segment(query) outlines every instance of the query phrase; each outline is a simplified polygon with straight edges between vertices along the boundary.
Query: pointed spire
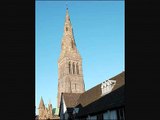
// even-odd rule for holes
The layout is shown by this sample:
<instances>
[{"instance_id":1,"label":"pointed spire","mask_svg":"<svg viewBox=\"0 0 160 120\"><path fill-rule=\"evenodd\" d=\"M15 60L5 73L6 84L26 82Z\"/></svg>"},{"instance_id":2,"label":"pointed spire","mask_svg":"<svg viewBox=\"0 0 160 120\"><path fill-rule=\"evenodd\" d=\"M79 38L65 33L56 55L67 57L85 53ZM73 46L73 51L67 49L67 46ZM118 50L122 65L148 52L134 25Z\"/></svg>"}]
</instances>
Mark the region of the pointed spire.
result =
<instances>
[{"instance_id":1,"label":"pointed spire","mask_svg":"<svg viewBox=\"0 0 160 120\"><path fill-rule=\"evenodd\" d=\"M73 41L73 46L76 46L75 42L74 37L72 26L69 14L68 6L66 2L66 14L65 18L64 31L64 37L69 36L69 40L71 38L72 43Z\"/></svg>"},{"instance_id":2,"label":"pointed spire","mask_svg":"<svg viewBox=\"0 0 160 120\"><path fill-rule=\"evenodd\" d=\"M49 100L49 104L51 104L51 100Z\"/></svg>"},{"instance_id":3,"label":"pointed spire","mask_svg":"<svg viewBox=\"0 0 160 120\"><path fill-rule=\"evenodd\" d=\"M66 5L66 13L64 26L64 30L62 40L61 47L62 53L61 51L60 59L67 55L68 53L73 52L78 52L76 47L76 43L74 37L74 33L72 27L71 21L70 19L69 12L67 4Z\"/></svg>"},{"instance_id":4,"label":"pointed spire","mask_svg":"<svg viewBox=\"0 0 160 120\"><path fill-rule=\"evenodd\" d=\"M42 107L44 107L44 102L42 97L41 95L40 105L39 103L39 108Z\"/></svg>"},{"instance_id":5,"label":"pointed spire","mask_svg":"<svg viewBox=\"0 0 160 120\"><path fill-rule=\"evenodd\" d=\"M66 7L66 14L65 25L68 24L68 26L72 28L70 19L68 7Z\"/></svg>"},{"instance_id":6,"label":"pointed spire","mask_svg":"<svg viewBox=\"0 0 160 120\"><path fill-rule=\"evenodd\" d=\"M49 100L48 109L51 110L52 110L52 107L51 100Z\"/></svg>"}]
</instances>

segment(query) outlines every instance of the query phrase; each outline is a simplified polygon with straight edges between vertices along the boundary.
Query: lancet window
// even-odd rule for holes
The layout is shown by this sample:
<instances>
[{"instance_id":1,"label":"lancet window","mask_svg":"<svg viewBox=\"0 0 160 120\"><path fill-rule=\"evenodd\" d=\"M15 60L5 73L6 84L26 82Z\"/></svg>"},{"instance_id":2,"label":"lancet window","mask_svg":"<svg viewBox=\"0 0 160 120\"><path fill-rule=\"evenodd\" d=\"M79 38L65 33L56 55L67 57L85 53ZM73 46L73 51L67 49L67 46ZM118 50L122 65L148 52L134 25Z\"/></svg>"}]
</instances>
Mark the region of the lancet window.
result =
<instances>
[{"instance_id":1,"label":"lancet window","mask_svg":"<svg viewBox=\"0 0 160 120\"><path fill-rule=\"evenodd\" d=\"M79 67L77 62L76 67L77 74L79 74Z\"/></svg>"},{"instance_id":2,"label":"lancet window","mask_svg":"<svg viewBox=\"0 0 160 120\"><path fill-rule=\"evenodd\" d=\"M73 74L75 74L75 63L73 61Z\"/></svg>"},{"instance_id":3,"label":"lancet window","mask_svg":"<svg viewBox=\"0 0 160 120\"><path fill-rule=\"evenodd\" d=\"M71 63L69 61L69 74L71 74Z\"/></svg>"}]
</instances>

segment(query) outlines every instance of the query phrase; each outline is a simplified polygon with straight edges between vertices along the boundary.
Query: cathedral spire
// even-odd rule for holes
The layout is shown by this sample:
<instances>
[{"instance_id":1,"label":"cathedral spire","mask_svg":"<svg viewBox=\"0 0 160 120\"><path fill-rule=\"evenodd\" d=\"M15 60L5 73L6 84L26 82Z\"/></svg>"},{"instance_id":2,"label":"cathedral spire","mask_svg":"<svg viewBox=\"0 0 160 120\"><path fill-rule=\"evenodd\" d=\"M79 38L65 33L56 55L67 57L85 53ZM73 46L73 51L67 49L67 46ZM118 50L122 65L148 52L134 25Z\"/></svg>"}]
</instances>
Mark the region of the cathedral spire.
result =
<instances>
[{"instance_id":1,"label":"cathedral spire","mask_svg":"<svg viewBox=\"0 0 160 120\"><path fill-rule=\"evenodd\" d=\"M61 47L61 51L60 56L58 62L58 93L57 106L59 109L61 97L61 93L82 93L85 91L84 84L82 69L82 59L76 47L72 26L69 14L68 6L66 4L66 13L64 27L64 31L62 39Z\"/></svg>"},{"instance_id":2,"label":"cathedral spire","mask_svg":"<svg viewBox=\"0 0 160 120\"><path fill-rule=\"evenodd\" d=\"M69 51L72 50L76 51L77 50L76 47L76 43L75 43L73 31L71 22L68 8L67 3L66 6L66 13L64 27L64 31L62 41L62 50L68 51L69 49Z\"/></svg>"},{"instance_id":3,"label":"cathedral spire","mask_svg":"<svg viewBox=\"0 0 160 120\"><path fill-rule=\"evenodd\" d=\"M39 108L44 107L44 102L42 98L42 97L41 95L40 105L39 103Z\"/></svg>"}]
</instances>

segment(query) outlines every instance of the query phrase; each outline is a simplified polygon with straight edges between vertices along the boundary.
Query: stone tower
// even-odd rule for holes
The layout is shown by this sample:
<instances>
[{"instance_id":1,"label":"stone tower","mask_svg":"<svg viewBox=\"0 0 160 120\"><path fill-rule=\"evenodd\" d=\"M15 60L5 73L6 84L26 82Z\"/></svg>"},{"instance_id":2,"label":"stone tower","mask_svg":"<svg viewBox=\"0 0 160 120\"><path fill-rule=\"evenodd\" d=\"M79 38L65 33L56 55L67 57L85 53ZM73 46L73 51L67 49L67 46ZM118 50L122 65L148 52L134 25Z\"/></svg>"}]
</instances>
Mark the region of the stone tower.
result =
<instances>
[{"instance_id":1,"label":"stone tower","mask_svg":"<svg viewBox=\"0 0 160 120\"><path fill-rule=\"evenodd\" d=\"M83 93L85 90L84 82L83 78L82 67L82 59L76 47L76 43L75 43L73 31L71 23L70 18L68 11L68 7L66 10L66 14L64 27L64 31L61 44L61 51L60 56L58 62L58 94L57 107L59 108L60 103L61 95L62 92L67 93Z\"/></svg>"}]
</instances>

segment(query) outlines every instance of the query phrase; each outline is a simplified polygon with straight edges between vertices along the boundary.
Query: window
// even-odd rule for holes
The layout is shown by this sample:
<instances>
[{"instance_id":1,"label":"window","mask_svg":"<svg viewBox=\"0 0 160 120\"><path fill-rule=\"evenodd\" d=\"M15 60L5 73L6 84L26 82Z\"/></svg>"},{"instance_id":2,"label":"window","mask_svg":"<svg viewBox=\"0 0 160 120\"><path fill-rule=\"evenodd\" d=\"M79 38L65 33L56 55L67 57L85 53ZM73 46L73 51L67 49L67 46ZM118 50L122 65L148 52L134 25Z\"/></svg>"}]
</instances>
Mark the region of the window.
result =
<instances>
[{"instance_id":1,"label":"window","mask_svg":"<svg viewBox=\"0 0 160 120\"><path fill-rule=\"evenodd\" d=\"M71 63L69 61L69 74L71 74Z\"/></svg>"},{"instance_id":2,"label":"window","mask_svg":"<svg viewBox=\"0 0 160 120\"><path fill-rule=\"evenodd\" d=\"M66 31L68 31L68 27L66 27Z\"/></svg>"},{"instance_id":3,"label":"window","mask_svg":"<svg viewBox=\"0 0 160 120\"><path fill-rule=\"evenodd\" d=\"M75 74L75 65L73 61L73 74Z\"/></svg>"},{"instance_id":4,"label":"window","mask_svg":"<svg viewBox=\"0 0 160 120\"><path fill-rule=\"evenodd\" d=\"M124 108L121 108L117 110L117 114L119 119L121 120L125 120L124 112Z\"/></svg>"},{"instance_id":5,"label":"window","mask_svg":"<svg viewBox=\"0 0 160 120\"><path fill-rule=\"evenodd\" d=\"M75 85L75 92L76 90L76 83Z\"/></svg>"},{"instance_id":6,"label":"window","mask_svg":"<svg viewBox=\"0 0 160 120\"><path fill-rule=\"evenodd\" d=\"M74 46L73 40L72 39L72 44L71 42L72 45L72 49Z\"/></svg>"},{"instance_id":7,"label":"window","mask_svg":"<svg viewBox=\"0 0 160 120\"><path fill-rule=\"evenodd\" d=\"M117 114L116 110L114 110L110 112L110 119L115 120L117 120Z\"/></svg>"},{"instance_id":8,"label":"window","mask_svg":"<svg viewBox=\"0 0 160 120\"><path fill-rule=\"evenodd\" d=\"M77 62L76 67L77 74L79 74L79 67Z\"/></svg>"},{"instance_id":9,"label":"window","mask_svg":"<svg viewBox=\"0 0 160 120\"><path fill-rule=\"evenodd\" d=\"M117 120L117 114L115 110L109 111L109 110L103 114L103 119L108 120Z\"/></svg>"},{"instance_id":10,"label":"window","mask_svg":"<svg viewBox=\"0 0 160 120\"><path fill-rule=\"evenodd\" d=\"M103 114L98 114L97 116L97 120L103 120Z\"/></svg>"},{"instance_id":11,"label":"window","mask_svg":"<svg viewBox=\"0 0 160 120\"><path fill-rule=\"evenodd\" d=\"M87 115L89 116L85 119L90 120L97 120L97 116L93 116Z\"/></svg>"}]
</instances>

